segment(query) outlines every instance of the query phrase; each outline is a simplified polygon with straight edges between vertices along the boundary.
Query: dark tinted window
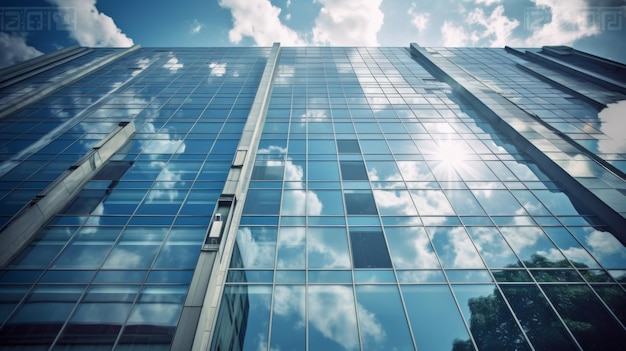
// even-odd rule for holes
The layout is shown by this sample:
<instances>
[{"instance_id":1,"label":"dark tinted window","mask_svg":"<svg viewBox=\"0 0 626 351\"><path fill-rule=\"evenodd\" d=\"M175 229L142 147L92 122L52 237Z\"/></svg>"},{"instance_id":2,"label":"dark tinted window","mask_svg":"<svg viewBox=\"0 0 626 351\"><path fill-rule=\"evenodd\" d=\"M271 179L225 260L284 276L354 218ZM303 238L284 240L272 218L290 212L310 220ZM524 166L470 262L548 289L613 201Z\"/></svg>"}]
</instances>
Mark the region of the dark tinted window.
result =
<instances>
[{"instance_id":1,"label":"dark tinted window","mask_svg":"<svg viewBox=\"0 0 626 351\"><path fill-rule=\"evenodd\" d=\"M358 228L350 231L350 238L352 249L352 256L354 268L391 268L391 262L383 235L382 231L377 228Z\"/></svg>"},{"instance_id":2,"label":"dark tinted window","mask_svg":"<svg viewBox=\"0 0 626 351\"><path fill-rule=\"evenodd\" d=\"M368 180L367 172L364 163L361 161L340 161L340 165L342 174L342 180Z\"/></svg>"},{"instance_id":3,"label":"dark tinted window","mask_svg":"<svg viewBox=\"0 0 626 351\"><path fill-rule=\"evenodd\" d=\"M338 151L340 154L353 153L361 153L360 148L357 140L337 140L337 147Z\"/></svg>"}]
</instances>

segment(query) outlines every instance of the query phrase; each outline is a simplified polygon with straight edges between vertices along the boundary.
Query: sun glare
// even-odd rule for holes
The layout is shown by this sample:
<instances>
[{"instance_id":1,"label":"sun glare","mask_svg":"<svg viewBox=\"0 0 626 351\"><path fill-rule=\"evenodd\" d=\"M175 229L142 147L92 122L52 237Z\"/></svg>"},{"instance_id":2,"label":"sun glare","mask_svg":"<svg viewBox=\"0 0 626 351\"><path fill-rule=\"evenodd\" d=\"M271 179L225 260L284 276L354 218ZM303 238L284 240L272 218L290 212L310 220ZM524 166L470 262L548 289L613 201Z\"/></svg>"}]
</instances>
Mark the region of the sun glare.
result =
<instances>
[{"instance_id":1,"label":"sun glare","mask_svg":"<svg viewBox=\"0 0 626 351\"><path fill-rule=\"evenodd\" d=\"M446 140L438 144L439 148L436 153L437 159L451 166L460 166L465 159L465 152L462 147L459 143L453 140Z\"/></svg>"}]
</instances>

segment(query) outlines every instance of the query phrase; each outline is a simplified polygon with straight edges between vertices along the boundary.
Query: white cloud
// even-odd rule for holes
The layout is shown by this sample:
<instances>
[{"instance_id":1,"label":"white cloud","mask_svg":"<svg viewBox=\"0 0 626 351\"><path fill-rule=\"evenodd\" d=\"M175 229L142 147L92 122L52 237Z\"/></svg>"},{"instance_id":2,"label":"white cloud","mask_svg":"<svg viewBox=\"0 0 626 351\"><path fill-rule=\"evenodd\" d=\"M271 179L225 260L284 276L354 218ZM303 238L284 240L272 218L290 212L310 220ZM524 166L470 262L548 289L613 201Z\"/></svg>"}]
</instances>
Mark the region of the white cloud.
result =
<instances>
[{"instance_id":1,"label":"white cloud","mask_svg":"<svg viewBox=\"0 0 626 351\"><path fill-rule=\"evenodd\" d=\"M290 21L292 15L289 13L285 15L285 19L286 21Z\"/></svg>"},{"instance_id":2,"label":"white cloud","mask_svg":"<svg viewBox=\"0 0 626 351\"><path fill-rule=\"evenodd\" d=\"M502 2L500 1L502 0L475 0L475 3L478 4L482 4L487 6Z\"/></svg>"},{"instance_id":3,"label":"white cloud","mask_svg":"<svg viewBox=\"0 0 626 351\"><path fill-rule=\"evenodd\" d=\"M70 32L70 36L78 41L79 45L93 47L128 47L134 45L133 40L126 36L117 26L112 18L100 12L96 7L96 0L47 0L61 7L70 7L75 9L76 17L63 17L66 24L71 28ZM67 22L75 19L75 23L69 23Z\"/></svg>"},{"instance_id":4,"label":"white cloud","mask_svg":"<svg viewBox=\"0 0 626 351\"><path fill-rule=\"evenodd\" d=\"M42 55L42 52L26 44L26 39L24 36L13 34L10 35L0 31L0 67L4 67Z\"/></svg>"},{"instance_id":5,"label":"white cloud","mask_svg":"<svg viewBox=\"0 0 626 351\"><path fill-rule=\"evenodd\" d=\"M163 68L165 68L169 70L173 73L175 73L180 69L184 67L184 64L179 62L179 60L173 55L171 55L171 56L168 60L163 66Z\"/></svg>"},{"instance_id":6,"label":"white cloud","mask_svg":"<svg viewBox=\"0 0 626 351\"><path fill-rule=\"evenodd\" d=\"M201 23L196 19L194 19L190 25L189 28L191 34L198 34L205 26L205 25Z\"/></svg>"},{"instance_id":7,"label":"white cloud","mask_svg":"<svg viewBox=\"0 0 626 351\"><path fill-rule=\"evenodd\" d=\"M227 63L223 63L213 62L209 64L210 72L210 76L212 76L223 77L226 72Z\"/></svg>"},{"instance_id":8,"label":"white cloud","mask_svg":"<svg viewBox=\"0 0 626 351\"><path fill-rule=\"evenodd\" d=\"M234 24L233 28L229 31L229 40L233 43L239 43L245 37L249 37L253 39L256 45L263 46L269 46L274 42L279 42L283 45L306 45L305 41L301 39L297 32L281 23L279 16L281 9L272 5L269 0L220 0L219 5L230 10L233 18Z\"/></svg>"},{"instance_id":9,"label":"white cloud","mask_svg":"<svg viewBox=\"0 0 626 351\"><path fill-rule=\"evenodd\" d=\"M608 104L607 107L598 113L598 117L601 122L600 130L608 137L606 138L601 138L598 142L599 150L604 153L626 153L626 139L623 132L626 128L626 121L624 117L626 114L626 100L623 100L616 103Z\"/></svg>"},{"instance_id":10,"label":"white cloud","mask_svg":"<svg viewBox=\"0 0 626 351\"><path fill-rule=\"evenodd\" d=\"M483 26L484 30L475 34L478 39L486 39L490 41L486 45L494 47L502 47L508 44L512 37L513 30L519 26L519 21L510 19L504 15L504 6L497 6L488 17L481 8L474 9L468 16L467 21L470 24L477 24Z\"/></svg>"},{"instance_id":11,"label":"white cloud","mask_svg":"<svg viewBox=\"0 0 626 351\"><path fill-rule=\"evenodd\" d=\"M557 45L570 45L575 41L582 38L598 34L599 30L595 24L590 22L588 18L587 3L583 0L569 0L565 6L562 0L533 0L538 8L548 9L551 14L551 21L544 24L538 29L528 38L524 40L523 45L528 46Z\"/></svg>"},{"instance_id":12,"label":"white cloud","mask_svg":"<svg viewBox=\"0 0 626 351\"><path fill-rule=\"evenodd\" d=\"M421 13L417 12L415 3L412 3L407 13L411 16L411 24L420 32L424 31L428 23L430 18L430 14L426 13Z\"/></svg>"},{"instance_id":13,"label":"white cloud","mask_svg":"<svg viewBox=\"0 0 626 351\"><path fill-rule=\"evenodd\" d=\"M314 0L322 5L320 12L316 20L313 30L313 43L322 45L367 46L374 46L378 45L377 34L383 24L384 15L380 8L382 0Z\"/></svg>"},{"instance_id":14,"label":"white cloud","mask_svg":"<svg viewBox=\"0 0 626 351\"><path fill-rule=\"evenodd\" d=\"M447 47L456 47L467 46L469 39L469 35L465 31L463 27L455 24L451 21L445 21L441 28L441 30L443 45Z\"/></svg>"}]
</instances>

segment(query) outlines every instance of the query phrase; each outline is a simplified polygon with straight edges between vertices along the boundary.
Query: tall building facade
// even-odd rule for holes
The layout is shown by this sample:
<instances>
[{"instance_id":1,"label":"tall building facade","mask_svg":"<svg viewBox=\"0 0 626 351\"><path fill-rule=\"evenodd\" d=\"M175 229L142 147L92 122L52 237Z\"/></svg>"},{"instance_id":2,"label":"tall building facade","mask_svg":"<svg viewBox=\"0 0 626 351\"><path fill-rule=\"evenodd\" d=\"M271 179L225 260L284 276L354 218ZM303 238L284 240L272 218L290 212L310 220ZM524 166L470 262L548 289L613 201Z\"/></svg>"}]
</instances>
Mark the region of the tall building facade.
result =
<instances>
[{"instance_id":1,"label":"tall building facade","mask_svg":"<svg viewBox=\"0 0 626 351\"><path fill-rule=\"evenodd\" d=\"M412 44L406 48L279 47L268 48L147 48L113 49L69 48L0 71L0 350L614 350L626 344L626 107L626 66L562 46L537 49L425 48Z\"/></svg>"}]
</instances>

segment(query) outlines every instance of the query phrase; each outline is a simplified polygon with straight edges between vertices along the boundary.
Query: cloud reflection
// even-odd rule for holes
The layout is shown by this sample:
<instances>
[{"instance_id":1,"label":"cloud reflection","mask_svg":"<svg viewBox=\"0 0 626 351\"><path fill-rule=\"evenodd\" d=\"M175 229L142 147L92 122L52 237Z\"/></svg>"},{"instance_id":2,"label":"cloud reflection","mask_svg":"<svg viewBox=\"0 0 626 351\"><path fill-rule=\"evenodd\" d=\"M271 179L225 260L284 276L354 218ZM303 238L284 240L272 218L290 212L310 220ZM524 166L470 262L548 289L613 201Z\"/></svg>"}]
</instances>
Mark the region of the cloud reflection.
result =
<instances>
[{"instance_id":1,"label":"cloud reflection","mask_svg":"<svg viewBox=\"0 0 626 351\"><path fill-rule=\"evenodd\" d=\"M600 129L609 138L601 138L599 141L599 150L603 153L626 153L626 139L623 132L626 130L626 119L623 118L626 116L626 100L623 100L616 103L607 105L607 107L598 113L598 117L602 123Z\"/></svg>"}]
</instances>

